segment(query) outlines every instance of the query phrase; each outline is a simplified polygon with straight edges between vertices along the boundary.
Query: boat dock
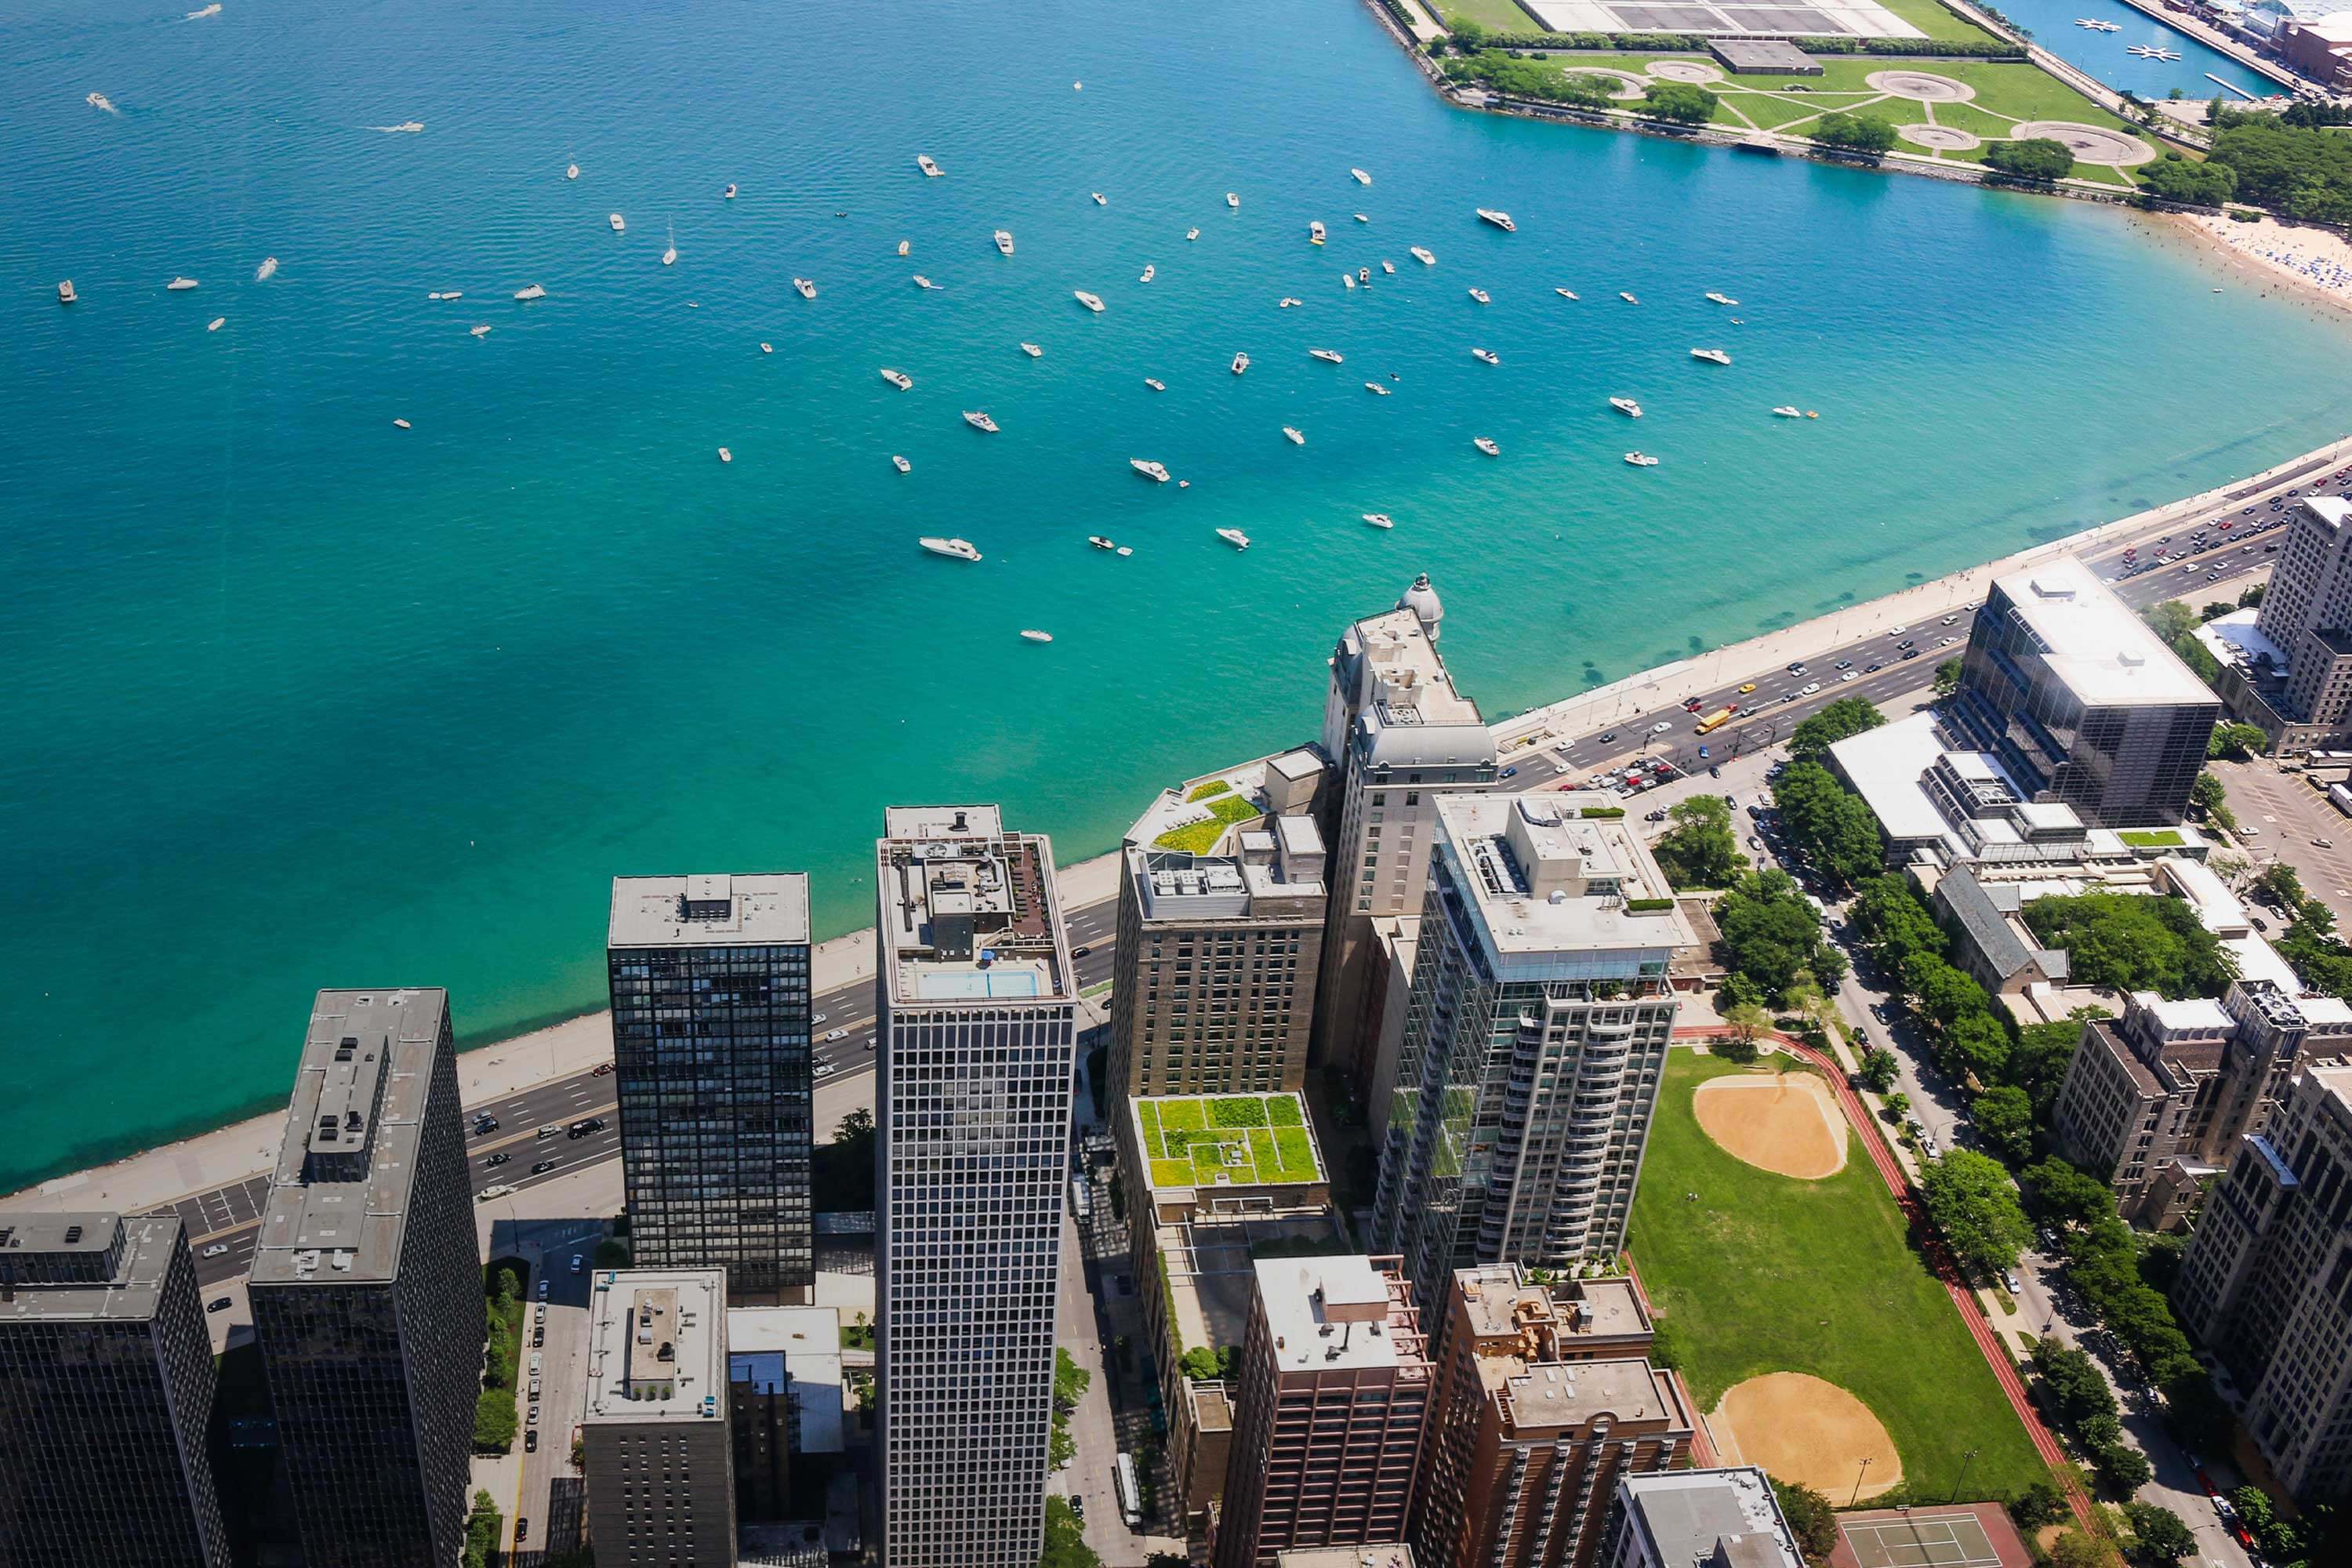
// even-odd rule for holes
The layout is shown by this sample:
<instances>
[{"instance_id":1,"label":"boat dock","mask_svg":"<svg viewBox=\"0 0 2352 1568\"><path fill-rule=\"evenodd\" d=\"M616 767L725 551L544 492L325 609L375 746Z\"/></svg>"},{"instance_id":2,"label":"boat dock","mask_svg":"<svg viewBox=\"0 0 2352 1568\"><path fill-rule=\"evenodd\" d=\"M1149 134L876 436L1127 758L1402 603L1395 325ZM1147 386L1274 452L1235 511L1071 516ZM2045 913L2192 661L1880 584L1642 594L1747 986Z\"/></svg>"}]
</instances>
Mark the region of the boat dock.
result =
<instances>
[{"instance_id":1,"label":"boat dock","mask_svg":"<svg viewBox=\"0 0 2352 1568\"><path fill-rule=\"evenodd\" d=\"M2261 101L2258 98L2210 73L2204 72L2205 78L2230 92L2233 93L2249 102L2257 102Z\"/></svg>"}]
</instances>

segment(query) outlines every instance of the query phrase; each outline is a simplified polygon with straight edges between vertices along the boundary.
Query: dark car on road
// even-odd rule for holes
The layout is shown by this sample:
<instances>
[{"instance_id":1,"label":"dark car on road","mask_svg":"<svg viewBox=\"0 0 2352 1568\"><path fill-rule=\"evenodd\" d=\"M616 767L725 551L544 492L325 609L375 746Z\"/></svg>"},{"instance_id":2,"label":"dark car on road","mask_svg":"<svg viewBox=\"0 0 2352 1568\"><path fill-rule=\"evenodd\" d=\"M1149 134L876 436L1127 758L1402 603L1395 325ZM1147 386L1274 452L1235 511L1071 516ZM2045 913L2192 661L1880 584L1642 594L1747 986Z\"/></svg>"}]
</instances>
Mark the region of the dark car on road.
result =
<instances>
[{"instance_id":1,"label":"dark car on road","mask_svg":"<svg viewBox=\"0 0 2352 1568\"><path fill-rule=\"evenodd\" d=\"M510 1152L499 1152L488 1156L484 1163L486 1167L494 1168L509 1163L511 1158Z\"/></svg>"},{"instance_id":2,"label":"dark car on road","mask_svg":"<svg viewBox=\"0 0 2352 1568\"><path fill-rule=\"evenodd\" d=\"M544 1173L556 1168L556 1162L552 1160L543 1160L534 1163L530 1169L530 1173L535 1174Z\"/></svg>"},{"instance_id":3,"label":"dark car on road","mask_svg":"<svg viewBox=\"0 0 2352 1568\"><path fill-rule=\"evenodd\" d=\"M499 1130L500 1123L495 1116L484 1114L477 1118L473 1125L475 1133L478 1136Z\"/></svg>"},{"instance_id":4,"label":"dark car on road","mask_svg":"<svg viewBox=\"0 0 2352 1568\"><path fill-rule=\"evenodd\" d=\"M604 1130L608 1123L604 1118L593 1116L574 1121L567 1128L567 1137L575 1140Z\"/></svg>"},{"instance_id":5,"label":"dark car on road","mask_svg":"<svg viewBox=\"0 0 2352 1568\"><path fill-rule=\"evenodd\" d=\"M231 1297L221 1297L214 1300L207 1304L206 1312L216 1312L227 1310L234 1304Z\"/></svg>"}]
</instances>

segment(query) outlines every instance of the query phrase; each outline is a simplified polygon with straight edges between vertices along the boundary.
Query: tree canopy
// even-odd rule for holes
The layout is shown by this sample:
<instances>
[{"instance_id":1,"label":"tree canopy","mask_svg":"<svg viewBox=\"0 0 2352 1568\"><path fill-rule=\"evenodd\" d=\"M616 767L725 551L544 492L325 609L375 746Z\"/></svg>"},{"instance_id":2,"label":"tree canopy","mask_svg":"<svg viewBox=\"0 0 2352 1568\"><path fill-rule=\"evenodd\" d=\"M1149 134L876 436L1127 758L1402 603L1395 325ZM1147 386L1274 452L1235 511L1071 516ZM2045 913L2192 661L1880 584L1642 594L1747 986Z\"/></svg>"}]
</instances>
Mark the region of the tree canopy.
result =
<instances>
[{"instance_id":1,"label":"tree canopy","mask_svg":"<svg viewBox=\"0 0 2352 1568\"><path fill-rule=\"evenodd\" d=\"M2258 726L2231 721L2216 724L2208 740L2208 759L2246 760L2269 751L2268 734ZM2200 780L2212 775L2200 773Z\"/></svg>"},{"instance_id":2,"label":"tree canopy","mask_svg":"<svg viewBox=\"0 0 2352 1568\"><path fill-rule=\"evenodd\" d=\"M2210 688L2220 679L2220 661L2193 634L2202 621L2186 604L2176 600L2151 605L2142 612L2142 619Z\"/></svg>"},{"instance_id":3,"label":"tree canopy","mask_svg":"<svg viewBox=\"0 0 2352 1568\"><path fill-rule=\"evenodd\" d=\"M2218 206L2235 198L2238 184L2236 171L2224 163L2190 161L2176 151L2141 166L2140 173L2146 191L2161 199L2188 204Z\"/></svg>"},{"instance_id":4,"label":"tree canopy","mask_svg":"<svg viewBox=\"0 0 2352 1568\"><path fill-rule=\"evenodd\" d=\"M2063 178L2071 174L2075 161L2072 151L2060 142L2047 137L1991 142L1985 149L1984 163L1995 171L2019 179L2049 182Z\"/></svg>"},{"instance_id":5,"label":"tree canopy","mask_svg":"<svg viewBox=\"0 0 2352 1568\"><path fill-rule=\"evenodd\" d=\"M1964 1268L1979 1275L1993 1275L2011 1268L2032 1235L2006 1172L1996 1161L1976 1152L1959 1148L1927 1164L1919 1184L1923 1205Z\"/></svg>"},{"instance_id":6,"label":"tree canopy","mask_svg":"<svg viewBox=\"0 0 2352 1568\"><path fill-rule=\"evenodd\" d=\"M1979 1135L1997 1155L2014 1163L2023 1163L2032 1153L2035 1122L2032 1101L2027 1091L2010 1084L1999 1084L1976 1096L1971 1106L1971 1118Z\"/></svg>"},{"instance_id":7,"label":"tree canopy","mask_svg":"<svg viewBox=\"0 0 2352 1568\"><path fill-rule=\"evenodd\" d=\"M1790 757L1801 762L1818 762L1836 742L1886 723L1884 714L1864 698L1853 697L1838 699L1798 724L1790 738Z\"/></svg>"},{"instance_id":8,"label":"tree canopy","mask_svg":"<svg viewBox=\"0 0 2352 1568\"><path fill-rule=\"evenodd\" d=\"M1822 957L1826 944L1817 914L1787 873L1777 868L1742 873L1733 879L1713 911L1720 936L1719 954L1728 970L1750 984L1750 1002L1765 995L1778 996L1794 986Z\"/></svg>"},{"instance_id":9,"label":"tree canopy","mask_svg":"<svg viewBox=\"0 0 2352 1568\"><path fill-rule=\"evenodd\" d=\"M1677 889L1725 888L1746 864L1740 851L1727 803L1719 795L1701 793L1678 803L1669 811L1670 827L1653 846L1654 853L1672 886Z\"/></svg>"},{"instance_id":10,"label":"tree canopy","mask_svg":"<svg viewBox=\"0 0 2352 1568\"><path fill-rule=\"evenodd\" d=\"M1066 1498L1056 1495L1046 1498L1043 1547L1038 1568L1099 1568L1100 1557L1085 1542L1083 1527Z\"/></svg>"},{"instance_id":11,"label":"tree canopy","mask_svg":"<svg viewBox=\"0 0 2352 1568\"><path fill-rule=\"evenodd\" d=\"M2021 912L2027 925L2043 944L2069 952L2074 984L2129 990L2155 990L2168 999L2221 995L2235 976L2233 960L2184 900L2122 893L2093 892L2068 898L2044 898L2026 904Z\"/></svg>"},{"instance_id":12,"label":"tree canopy","mask_svg":"<svg viewBox=\"0 0 2352 1568\"><path fill-rule=\"evenodd\" d=\"M1896 142L1896 129L1891 121L1876 116L1853 114L1835 110L1819 117L1809 133L1812 141L1828 146L1875 153L1890 151Z\"/></svg>"},{"instance_id":13,"label":"tree canopy","mask_svg":"<svg viewBox=\"0 0 2352 1568\"><path fill-rule=\"evenodd\" d=\"M1771 1478L1770 1485L1808 1564L1826 1563L1840 1539L1832 1505L1825 1496L1809 1486Z\"/></svg>"},{"instance_id":14,"label":"tree canopy","mask_svg":"<svg viewBox=\"0 0 2352 1568\"><path fill-rule=\"evenodd\" d=\"M2331 223L2352 223L2352 141L2324 129L2287 124L2272 115L2225 115L2214 138L2209 162L2233 171L2237 199L2268 207L2286 216Z\"/></svg>"},{"instance_id":15,"label":"tree canopy","mask_svg":"<svg viewBox=\"0 0 2352 1568\"><path fill-rule=\"evenodd\" d=\"M1884 868L1883 842L1876 818L1860 796L1844 788L1818 763L1800 762L1789 766L1773 784L1773 797L1794 848L1814 865L1846 885L1877 873Z\"/></svg>"},{"instance_id":16,"label":"tree canopy","mask_svg":"<svg viewBox=\"0 0 2352 1568\"><path fill-rule=\"evenodd\" d=\"M1658 82L1648 87L1644 95L1644 109L1654 117L1683 124L1704 124L1712 118L1720 101L1717 94L1695 85L1673 82Z\"/></svg>"}]
</instances>

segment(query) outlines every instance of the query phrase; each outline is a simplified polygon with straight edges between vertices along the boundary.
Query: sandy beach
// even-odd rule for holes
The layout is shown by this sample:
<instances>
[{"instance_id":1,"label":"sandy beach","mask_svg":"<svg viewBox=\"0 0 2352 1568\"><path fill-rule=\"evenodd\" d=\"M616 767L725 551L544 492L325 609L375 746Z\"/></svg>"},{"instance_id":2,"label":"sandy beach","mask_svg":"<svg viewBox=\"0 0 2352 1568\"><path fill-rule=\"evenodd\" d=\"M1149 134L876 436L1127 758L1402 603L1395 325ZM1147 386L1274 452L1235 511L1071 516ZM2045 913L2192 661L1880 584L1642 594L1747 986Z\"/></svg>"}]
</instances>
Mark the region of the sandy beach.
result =
<instances>
[{"instance_id":1,"label":"sandy beach","mask_svg":"<svg viewBox=\"0 0 2352 1568\"><path fill-rule=\"evenodd\" d=\"M2242 223L2220 216L2175 215L2171 221L2250 276L2292 287L2300 296L2343 310L2352 310L2352 242L2327 229L2289 226L2266 216L2254 223Z\"/></svg>"}]
</instances>

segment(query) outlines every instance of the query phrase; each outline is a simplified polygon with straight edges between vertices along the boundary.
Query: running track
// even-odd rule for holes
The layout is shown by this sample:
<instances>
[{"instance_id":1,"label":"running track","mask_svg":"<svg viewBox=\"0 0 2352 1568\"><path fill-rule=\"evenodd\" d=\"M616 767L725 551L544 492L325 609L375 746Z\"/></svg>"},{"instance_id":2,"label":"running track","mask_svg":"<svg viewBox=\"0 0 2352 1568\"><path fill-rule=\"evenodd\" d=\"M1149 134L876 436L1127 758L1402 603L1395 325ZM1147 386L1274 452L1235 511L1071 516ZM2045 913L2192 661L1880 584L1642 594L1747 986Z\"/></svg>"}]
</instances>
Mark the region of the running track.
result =
<instances>
[{"instance_id":1,"label":"running track","mask_svg":"<svg viewBox=\"0 0 2352 1568\"><path fill-rule=\"evenodd\" d=\"M1875 1121L1849 1083L1846 1071L1832 1056L1777 1032L1771 1037L1780 1049L1823 1070L1861 1143L1907 1219L1960 1317L2040 1455L2057 1475L2078 1521L2088 1532L2105 1534L2103 1522L2069 1468L2061 1447L2035 1406L2012 1358L1988 1321L1941 1239L1920 1208L1911 1184L1881 1137ZM1675 1028L1674 1037L1697 1039L1729 1034L1727 1027Z\"/></svg>"}]
</instances>

